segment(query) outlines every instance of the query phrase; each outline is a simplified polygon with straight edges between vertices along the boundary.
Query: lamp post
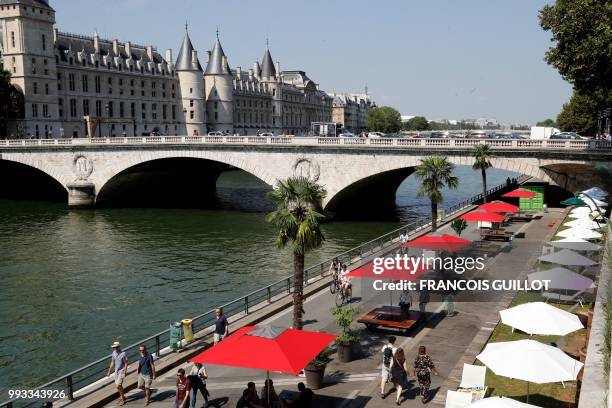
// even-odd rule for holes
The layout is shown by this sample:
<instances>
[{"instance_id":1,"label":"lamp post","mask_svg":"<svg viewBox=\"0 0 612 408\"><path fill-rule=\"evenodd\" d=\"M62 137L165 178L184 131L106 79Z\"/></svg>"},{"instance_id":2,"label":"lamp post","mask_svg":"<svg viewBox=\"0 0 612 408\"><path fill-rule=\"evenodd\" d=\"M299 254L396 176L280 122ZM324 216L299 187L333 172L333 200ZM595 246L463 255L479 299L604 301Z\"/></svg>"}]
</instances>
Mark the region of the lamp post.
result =
<instances>
[{"instance_id":1,"label":"lamp post","mask_svg":"<svg viewBox=\"0 0 612 408\"><path fill-rule=\"evenodd\" d=\"M105 109L107 117L109 117L109 105L107 102L105 105ZM109 128L109 139L111 135L110 127ZM100 136L102 137L102 133Z\"/></svg>"}]
</instances>

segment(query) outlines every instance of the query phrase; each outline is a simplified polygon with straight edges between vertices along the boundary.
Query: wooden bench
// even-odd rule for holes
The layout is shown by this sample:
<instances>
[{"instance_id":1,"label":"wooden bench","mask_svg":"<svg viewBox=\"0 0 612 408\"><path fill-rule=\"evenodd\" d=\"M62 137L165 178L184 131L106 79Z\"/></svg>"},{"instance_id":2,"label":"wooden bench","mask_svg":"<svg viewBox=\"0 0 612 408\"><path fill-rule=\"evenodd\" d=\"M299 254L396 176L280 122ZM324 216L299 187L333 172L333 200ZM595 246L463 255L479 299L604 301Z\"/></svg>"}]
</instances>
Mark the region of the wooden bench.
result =
<instances>
[{"instance_id":1,"label":"wooden bench","mask_svg":"<svg viewBox=\"0 0 612 408\"><path fill-rule=\"evenodd\" d=\"M510 232L503 230L481 230L480 235L482 240L493 240L512 241L514 234Z\"/></svg>"},{"instance_id":2,"label":"wooden bench","mask_svg":"<svg viewBox=\"0 0 612 408\"><path fill-rule=\"evenodd\" d=\"M509 219L510 222L529 222L536 218L535 217L531 215L525 214L513 214L515 215L510 215L508 219Z\"/></svg>"},{"instance_id":3,"label":"wooden bench","mask_svg":"<svg viewBox=\"0 0 612 408\"><path fill-rule=\"evenodd\" d=\"M424 314L418 311L410 310L407 316L403 316L399 306L381 306L372 310L361 317L357 321L364 324L370 330L380 327L390 328L405 331L409 330L424 318Z\"/></svg>"}]
</instances>

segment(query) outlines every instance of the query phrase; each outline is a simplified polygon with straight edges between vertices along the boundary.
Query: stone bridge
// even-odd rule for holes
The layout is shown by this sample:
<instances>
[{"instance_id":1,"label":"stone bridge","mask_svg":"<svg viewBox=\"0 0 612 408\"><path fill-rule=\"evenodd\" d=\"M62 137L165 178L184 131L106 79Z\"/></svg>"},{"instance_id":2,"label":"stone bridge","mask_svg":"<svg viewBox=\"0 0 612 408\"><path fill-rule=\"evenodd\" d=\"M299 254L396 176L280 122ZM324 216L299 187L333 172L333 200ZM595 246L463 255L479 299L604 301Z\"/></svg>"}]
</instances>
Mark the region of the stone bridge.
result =
<instances>
[{"instance_id":1,"label":"stone bridge","mask_svg":"<svg viewBox=\"0 0 612 408\"><path fill-rule=\"evenodd\" d=\"M0 177L23 190L38 189L37 185L27 186L31 179L46 179L59 189L70 207L90 207L129 195L147 200L151 190L169 202L181 198L198 201L214 191L217 178L221 172L231 168L242 169L272 186L279 180L295 175L305 175L316 179L327 189L326 208L334 212L357 204L362 208L378 203L394 203L395 193L401 182L412 173L422 158L432 155L445 155L453 164L472 166L471 154L474 144L489 143L495 156L492 160L493 167L531 176L573 192L587 186L598 185L608 188L612 172L612 143L604 141L442 139L377 139L278 137L176 137L22 140L0 140ZM28 171L35 173L32 177L20 177ZM143 183L150 188L144 190Z\"/></svg>"}]
</instances>

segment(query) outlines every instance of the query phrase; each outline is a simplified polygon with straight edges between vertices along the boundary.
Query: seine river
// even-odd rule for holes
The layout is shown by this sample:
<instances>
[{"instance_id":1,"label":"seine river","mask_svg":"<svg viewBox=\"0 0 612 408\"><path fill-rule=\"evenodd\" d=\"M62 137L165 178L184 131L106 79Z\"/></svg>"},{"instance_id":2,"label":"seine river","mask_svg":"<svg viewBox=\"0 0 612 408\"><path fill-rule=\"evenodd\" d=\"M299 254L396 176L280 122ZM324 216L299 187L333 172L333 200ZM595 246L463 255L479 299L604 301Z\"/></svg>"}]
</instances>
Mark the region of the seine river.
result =
<instances>
[{"instance_id":1,"label":"seine river","mask_svg":"<svg viewBox=\"0 0 612 408\"><path fill-rule=\"evenodd\" d=\"M227 172L221 176L218 186L219 210L145 209L107 209L68 211L64 204L26 201L0 201L0 401L6 398L6 388L38 385L110 353L109 345L116 339L127 345L166 328L170 322L197 314L291 274L291 253L275 250L274 231L264 220L266 186L243 172ZM332 222L322 226L327 237L324 247L308 256L306 265L311 265L429 213L428 201L416 197L417 181L412 175L400 187L397 193L397 222ZM459 189L445 193L445 206L450 206L481 191L480 175L467 167L458 167L455 172L462 182ZM491 169L488 173L490 186L499 184L516 175Z\"/></svg>"}]
</instances>

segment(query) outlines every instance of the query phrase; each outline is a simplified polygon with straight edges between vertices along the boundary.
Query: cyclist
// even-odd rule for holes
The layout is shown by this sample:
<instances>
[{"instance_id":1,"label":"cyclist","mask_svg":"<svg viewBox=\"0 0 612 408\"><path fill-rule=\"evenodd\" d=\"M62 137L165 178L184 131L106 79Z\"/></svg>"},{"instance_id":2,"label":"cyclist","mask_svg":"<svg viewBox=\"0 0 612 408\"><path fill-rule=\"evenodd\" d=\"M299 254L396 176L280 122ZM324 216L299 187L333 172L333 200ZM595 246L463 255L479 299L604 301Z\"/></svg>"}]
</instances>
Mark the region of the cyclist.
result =
<instances>
[{"instance_id":1,"label":"cyclist","mask_svg":"<svg viewBox=\"0 0 612 408\"><path fill-rule=\"evenodd\" d=\"M340 273L341 289L347 298L349 298L350 293L352 296L352 279L349 275L348 277L348 272L347 265L345 264L341 264L340 269Z\"/></svg>"}]
</instances>

